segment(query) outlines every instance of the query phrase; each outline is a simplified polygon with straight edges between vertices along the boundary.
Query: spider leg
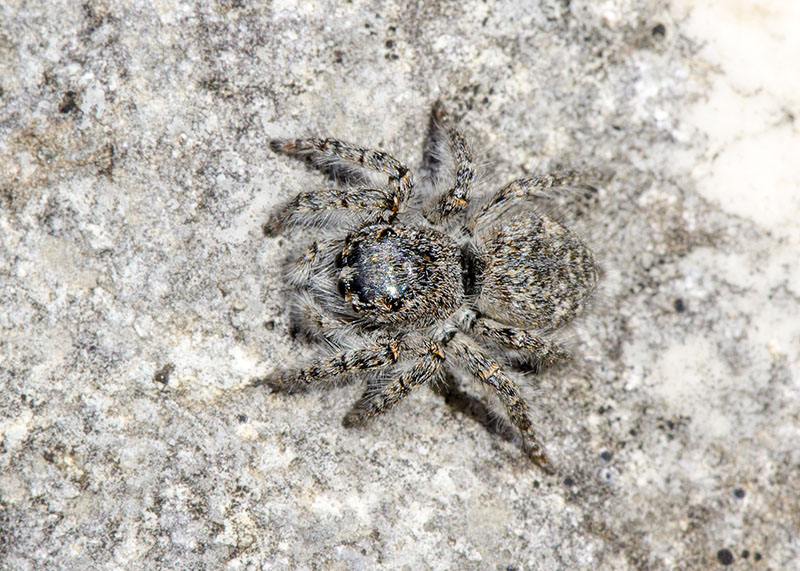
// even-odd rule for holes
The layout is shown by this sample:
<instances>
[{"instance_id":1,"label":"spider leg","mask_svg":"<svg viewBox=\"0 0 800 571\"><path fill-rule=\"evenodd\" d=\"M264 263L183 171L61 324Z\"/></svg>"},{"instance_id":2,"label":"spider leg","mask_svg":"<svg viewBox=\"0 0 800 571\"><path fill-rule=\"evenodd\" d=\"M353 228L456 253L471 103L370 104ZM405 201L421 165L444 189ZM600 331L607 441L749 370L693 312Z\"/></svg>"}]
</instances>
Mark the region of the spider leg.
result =
<instances>
[{"instance_id":1,"label":"spider leg","mask_svg":"<svg viewBox=\"0 0 800 571\"><path fill-rule=\"evenodd\" d=\"M369 386L361 398L352 408L343 419L343 425L349 427L362 425L371 418L387 411L393 407L410 393L415 388L425 383L440 373L444 360L444 354L438 344L433 342L428 342L425 352L415 364L403 372L393 381L387 384L378 393Z\"/></svg>"},{"instance_id":2,"label":"spider leg","mask_svg":"<svg viewBox=\"0 0 800 571\"><path fill-rule=\"evenodd\" d=\"M346 351L332 357L315 359L304 368L280 371L276 371L262 378L252 380L249 386L259 386L266 385L276 391L283 391L309 388L315 385L327 385L345 375L388 367L397 361L401 348L399 342L390 341L384 344L357 350Z\"/></svg>"},{"instance_id":3,"label":"spider leg","mask_svg":"<svg viewBox=\"0 0 800 571\"><path fill-rule=\"evenodd\" d=\"M438 129L446 135L448 145L455 161L455 180L452 187L427 208L424 213L426 218L433 223L440 223L452 215L462 211L469 203L472 184L475 178L475 167L471 149L464 135L453 125L442 103L438 100L434 106L432 114Z\"/></svg>"},{"instance_id":4,"label":"spider leg","mask_svg":"<svg viewBox=\"0 0 800 571\"><path fill-rule=\"evenodd\" d=\"M301 290L298 294L292 309L291 320L294 333L300 332L313 339L324 340L336 344L356 334L351 324L336 317L329 312L324 310L318 301L306 290Z\"/></svg>"},{"instance_id":5,"label":"spider leg","mask_svg":"<svg viewBox=\"0 0 800 571\"><path fill-rule=\"evenodd\" d=\"M316 161L318 165L324 168L326 164L333 167L337 164L353 165L383 173L389 176L389 184L393 201L399 212L403 209L413 186L412 172L403 164L391 155L383 151L366 149L335 139L306 138L308 139L271 140L270 146L273 151L292 155L309 156Z\"/></svg>"},{"instance_id":6,"label":"spider leg","mask_svg":"<svg viewBox=\"0 0 800 571\"><path fill-rule=\"evenodd\" d=\"M467 224L467 229L472 230L482 221L500 213L511 203L536 198L552 198L555 192L574 186L578 181L577 173L573 171L563 171L540 176L524 178L513 181L495 193L490 200L475 212L471 214Z\"/></svg>"},{"instance_id":7,"label":"spider leg","mask_svg":"<svg viewBox=\"0 0 800 571\"><path fill-rule=\"evenodd\" d=\"M329 255L335 243L333 240L315 240L309 244L305 252L296 258L289 266L286 275L287 280L291 285L302 288L312 285L315 268L319 268L323 263L323 259L327 252Z\"/></svg>"},{"instance_id":8,"label":"spider leg","mask_svg":"<svg viewBox=\"0 0 800 571\"><path fill-rule=\"evenodd\" d=\"M538 364L549 366L569 359L569 354L561 346L538 335L529 330L506 326L485 318L478 318L475 322L472 331L507 348L523 352L533 358L534 362Z\"/></svg>"},{"instance_id":9,"label":"spider leg","mask_svg":"<svg viewBox=\"0 0 800 571\"><path fill-rule=\"evenodd\" d=\"M511 422L521 433L524 449L529 458L538 466L548 473L554 472L550 465L543 448L529 418L529 408L522 396L516 383L504 373L501 366L473 342L462 334L456 334L447 346L470 373L495 390L498 396L506 408Z\"/></svg>"},{"instance_id":10,"label":"spider leg","mask_svg":"<svg viewBox=\"0 0 800 571\"><path fill-rule=\"evenodd\" d=\"M390 190L369 188L327 188L321 190L299 193L286 205L273 211L264 227L265 236L275 236L282 228L296 225L311 226L323 222L326 215L330 215L330 211L369 212L384 212L389 218L401 210L398 194Z\"/></svg>"},{"instance_id":11,"label":"spider leg","mask_svg":"<svg viewBox=\"0 0 800 571\"><path fill-rule=\"evenodd\" d=\"M339 241L319 239L311 243L303 254L297 257L289 267L285 275L288 282L297 288L297 294L291 307L291 321L294 333L300 332L313 339L327 340L336 343L355 334L353 324L337 315L336 306L330 297L333 285L328 284L324 274L320 275L319 269L331 264ZM327 297L328 304L320 303Z\"/></svg>"}]
</instances>

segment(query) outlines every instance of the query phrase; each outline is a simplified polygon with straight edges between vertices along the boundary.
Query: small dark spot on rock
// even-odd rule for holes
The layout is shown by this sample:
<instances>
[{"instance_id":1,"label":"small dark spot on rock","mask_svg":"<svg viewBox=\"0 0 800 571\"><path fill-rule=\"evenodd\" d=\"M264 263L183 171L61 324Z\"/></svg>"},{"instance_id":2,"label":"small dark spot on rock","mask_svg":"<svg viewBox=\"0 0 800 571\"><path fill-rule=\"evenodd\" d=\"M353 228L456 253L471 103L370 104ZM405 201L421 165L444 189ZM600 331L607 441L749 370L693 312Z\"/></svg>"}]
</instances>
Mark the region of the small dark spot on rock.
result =
<instances>
[{"instance_id":1,"label":"small dark spot on rock","mask_svg":"<svg viewBox=\"0 0 800 571\"><path fill-rule=\"evenodd\" d=\"M54 463L55 459L54 453L51 451L47 450L42 453L43 458L48 462L50 463Z\"/></svg>"},{"instance_id":2,"label":"small dark spot on rock","mask_svg":"<svg viewBox=\"0 0 800 571\"><path fill-rule=\"evenodd\" d=\"M741 557L745 559L749 558L750 553L749 550L746 549L741 552Z\"/></svg>"},{"instance_id":3,"label":"small dark spot on rock","mask_svg":"<svg viewBox=\"0 0 800 571\"><path fill-rule=\"evenodd\" d=\"M565 486L570 487L574 486L575 485L575 481L570 477L569 476L565 478L564 477L563 483Z\"/></svg>"},{"instance_id":4,"label":"small dark spot on rock","mask_svg":"<svg viewBox=\"0 0 800 571\"><path fill-rule=\"evenodd\" d=\"M762 559L762 555L758 552L754 552L753 558L754 556L754 561L759 561Z\"/></svg>"},{"instance_id":5,"label":"small dark spot on rock","mask_svg":"<svg viewBox=\"0 0 800 571\"><path fill-rule=\"evenodd\" d=\"M240 423L244 423L248 421L248 416L245 414L239 414L237 415L237 419Z\"/></svg>"},{"instance_id":6,"label":"small dark spot on rock","mask_svg":"<svg viewBox=\"0 0 800 571\"><path fill-rule=\"evenodd\" d=\"M604 451L600 454L600 458L605 461L607 461L607 462L611 460L613 456L611 452L609 451Z\"/></svg>"},{"instance_id":7,"label":"small dark spot on rock","mask_svg":"<svg viewBox=\"0 0 800 571\"><path fill-rule=\"evenodd\" d=\"M745 490L739 487L735 488L733 492L735 497L739 499L744 498L746 494Z\"/></svg>"},{"instance_id":8,"label":"small dark spot on rock","mask_svg":"<svg viewBox=\"0 0 800 571\"><path fill-rule=\"evenodd\" d=\"M263 325L265 329L270 331L274 330L275 326L275 321L273 320L267 320L269 321L265 321Z\"/></svg>"},{"instance_id":9,"label":"small dark spot on rock","mask_svg":"<svg viewBox=\"0 0 800 571\"><path fill-rule=\"evenodd\" d=\"M169 381L170 375L174 371L175 367L173 363L168 363L162 367L154 374L153 379L156 382L166 385Z\"/></svg>"},{"instance_id":10,"label":"small dark spot on rock","mask_svg":"<svg viewBox=\"0 0 800 571\"><path fill-rule=\"evenodd\" d=\"M658 23L653 27L651 32L654 37L657 37L664 38L666 34L666 29L664 25L660 23Z\"/></svg>"},{"instance_id":11,"label":"small dark spot on rock","mask_svg":"<svg viewBox=\"0 0 800 571\"><path fill-rule=\"evenodd\" d=\"M389 49L392 49L394 46L394 41L390 39L385 42L385 47Z\"/></svg>"},{"instance_id":12,"label":"small dark spot on rock","mask_svg":"<svg viewBox=\"0 0 800 571\"><path fill-rule=\"evenodd\" d=\"M80 102L78 95L75 91L70 90L65 92L62 98L61 102L59 106L59 113L66 114L72 112L76 112L80 110L79 106Z\"/></svg>"},{"instance_id":13,"label":"small dark spot on rock","mask_svg":"<svg viewBox=\"0 0 800 571\"><path fill-rule=\"evenodd\" d=\"M732 565L734 557L732 553L729 549L725 548L718 551L717 556L718 561L723 565Z\"/></svg>"},{"instance_id":14,"label":"small dark spot on rock","mask_svg":"<svg viewBox=\"0 0 800 571\"><path fill-rule=\"evenodd\" d=\"M676 298L673 303L673 306L676 312L681 313L685 311L685 305L684 301L680 298Z\"/></svg>"},{"instance_id":15,"label":"small dark spot on rock","mask_svg":"<svg viewBox=\"0 0 800 571\"><path fill-rule=\"evenodd\" d=\"M537 490L540 486L540 482L538 480L534 480L533 484L534 488L537 488Z\"/></svg>"},{"instance_id":16,"label":"small dark spot on rock","mask_svg":"<svg viewBox=\"0 0 800 571\"><path fill-rule=\"evenodd\" d=\"M217 74L213 74L200 80L199 85L204 90L214 93L222 93L228 85L229 81L227 77Z\"/></svg>"}]
</instances>

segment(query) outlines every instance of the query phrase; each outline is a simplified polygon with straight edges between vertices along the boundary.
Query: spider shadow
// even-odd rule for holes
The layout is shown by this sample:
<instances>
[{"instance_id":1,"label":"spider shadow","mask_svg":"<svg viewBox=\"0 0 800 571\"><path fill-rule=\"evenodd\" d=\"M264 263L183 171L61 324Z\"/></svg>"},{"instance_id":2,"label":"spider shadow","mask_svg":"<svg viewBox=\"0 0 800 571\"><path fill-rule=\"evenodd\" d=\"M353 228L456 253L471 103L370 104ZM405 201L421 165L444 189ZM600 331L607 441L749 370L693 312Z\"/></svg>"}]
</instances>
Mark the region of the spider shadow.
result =
<instances>
[{"instance_id":1,"label":"spider shadow","mask_svg":"<svg viewBox=\"0 0 800 571\"><path fill-rule=\"evenodd\" d=\"M490 434L498 437L507 442L518 442L518 437L513 427L489 407L479 398L462 389L456 379L451 373L447 373L441 381L430 385L431 389L443 399L445 403L455 412L467 416L480 425Z\"/></svg>"}]
</instances>

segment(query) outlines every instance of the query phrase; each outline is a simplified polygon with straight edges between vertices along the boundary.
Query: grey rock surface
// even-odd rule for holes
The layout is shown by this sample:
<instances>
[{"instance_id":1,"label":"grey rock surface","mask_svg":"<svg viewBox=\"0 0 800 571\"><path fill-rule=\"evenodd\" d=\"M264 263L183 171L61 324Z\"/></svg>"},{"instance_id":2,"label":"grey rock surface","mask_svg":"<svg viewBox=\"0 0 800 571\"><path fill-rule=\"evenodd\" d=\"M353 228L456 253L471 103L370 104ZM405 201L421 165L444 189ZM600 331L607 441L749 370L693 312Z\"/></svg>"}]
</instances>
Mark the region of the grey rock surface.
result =
<instances>
[{"instance_id":1,"label":"grey rock surface","mask_svg":"<svg viewBox=\"0 0 800 571\"><path fill-rule=\"evenodd\" d=\"M396 3L359 0L348 2L55 2L10 0L0 8L0 562L3 569L82 568L451 569L698 569L733 563L783 570L800 558L800 379L800 240L793 225L766 225L698 191L698 177L719 151L686 111L707 99L720 69L685 26L685 14L657 1L490 1ZM356 386L289 396L242 388L249 379L312 354L314 348L292 338L280 266L299 233L266 239L260 229L272 207L298 191L326 184L322 175L268 149L270 137L325 134L389 150L418 170L430 108L437 97L448 103L483 161L484 192L530 172L570 166L592 174L600 190L578 215L608 274L597 304L578 329L575 367L536 376L537 419L560 473L552 478L533 468L518 449L427 388L364 430L344 429L340 420L361 391ZM798 192L793 186L753 192L753 211L774 192ZM782 107L793 118L800 109L796 98ZM796 137L795 124L769 120Z\"/></svg>"}]
</instances>

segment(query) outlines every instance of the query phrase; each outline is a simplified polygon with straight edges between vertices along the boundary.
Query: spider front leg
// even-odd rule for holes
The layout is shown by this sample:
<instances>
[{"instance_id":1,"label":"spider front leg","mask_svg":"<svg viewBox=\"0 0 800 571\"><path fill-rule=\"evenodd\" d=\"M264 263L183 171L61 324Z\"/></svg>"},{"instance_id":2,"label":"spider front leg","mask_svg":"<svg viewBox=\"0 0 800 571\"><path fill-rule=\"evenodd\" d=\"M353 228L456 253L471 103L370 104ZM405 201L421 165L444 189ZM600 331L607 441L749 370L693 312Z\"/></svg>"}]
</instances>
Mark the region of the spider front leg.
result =
<instances>
[{"instance_id":1,"label":"spider front leg","mask_svg":"<svg viewBox=\"0 0 800 571\"><path fill-rule=\"evenodd\" d=\"M529 408L522 396L516 383L504 373L501 366L474 343L462 334L457 334L447 346L470 373L495 390L506 409L512 423L519 431L522 437L524 450L530 459L547 473L554 473L543 448L529 418Z\"/></svg>"},{"instance_id":2,"label":"spider front leg","mask_svg":"<svg viewBox=\"0 0 800 571\"><path fill-rule=\"evenodd\" d=\"M535 364L549 366L569 359L570 354L557 344L541 337L528 330L506 326L485 318L478 318L474 323L472 331L507 348L522 352L531 357Z\"/></svg>"},{"instance_id":3,"label":"spider front leg","mask_svg":"<svg viewBox=\"0 0 800 571\"><path fill-rule=\"evenodd\" d=\"M391 155L382 151L367 149L334 139L307 138L309 139L271 140L270 147L273 151L291 155L308 156L323 170L329 170L337 165L357 166L389 175L389 190L369 189L331 189L317 193L302 193L295 198L299 207L317 210L331 209L374 210L382 211L388 220L404 210L413 185L411 170ZM322 198L316 198L315 194L322 194Z\"/></svg>"},{"instance_id":4,"label":"spider front leg","mask_svg":"<svg viewBox=\"0 0 800 571\"><path fill-rule=\"evenodd\" d=\"M334 240L325 240L322 239L311 242L303 254L298 256L287 268L286 277L289 283L299 288L306 288L312 286L313 281L314 272L324 265L326 258L333 260L335 249L340 243Z\"/></svg>"},{"instance_id":5,"label":"spider front leg","mask_svg":"<svg viewBox=\"0 0 800 571\"><path fill-rule=\"evenodd\" d=\"M403 372L393 381L385 385L381 390L376 392L373 388L368 387L362 397L347 414L343 420L343 425L349 427L362 425L369 419L375 416L386 412L407 396L415 388L434 378L440 373L444 360L444 354L441 348L437 343L429 342L423 356L410 368Z\"/></svg>"},{"instance_id":6,"label":"spider front leg","mask_svg":"<svg viewBox=\"0 0 800 571\"><path fill-rule=\"evenodd\" d=\"M381 212L385 218L390 218L400 211L402 205L399 201L399 195L393 191L382 189L365 188L349 189L328 188L321 190L301 193L295 196L289 203L273 212L264 226L264 233L268 236L275 236L285 227L297 225L312 226L324 221L326 215L330 215L330 211L369 212Z\"/></svg>"},{"instance_id":7,"label":"spider front leg","mask_svg":"<svg viewBox=\"0 0 800 571\"><path fill-rule=\"evenodd\" d=\"M313 361L304 368L274 372L262 378L251 381L250 386L260 386L265 385L277 391L285 391L293 389L306 389L316 385L327 385L346 375L359 372L385 368L395 363L399 356L401 349L400 343L396 341L390 341L384 344L357 350L346 351L329 358L320 358Z\"/></svg>"},{"instance_id":8,"label":"spider front leg","mask_svg":"<svg viewBox=\"0 0 800 571\"><path fill-rule=\"evenodd\" d=\"M291 321L294 333L300 332L312 339L325 340L336 344L352 338L357 335L352 324L337 318L326 311L322 307L308 291L300 291L292 307Z\"/></svg>"},{"instance_id":9,"label":"spider front leg","mask_svg":"<svg viewBox=\"0 0 800 571\"><path fill-rule=\"evenodd\" d=\"M451 216L464 210L469 203L472 184L475 178L475 168L471 149L464 136L452 123L442 103L437 101L433 109L433 119L438 131L445 135L455 163L455 180L453 186L424 211L425 217L433 223L440 223Z\"/></svg>"},{"instance_id":10,"label":"spider front leg","mask_svg":"<svg viewBox=\"0 0 800 571\"><path fill-rule=\"evenodd\" d=\"M564 171L541 176L524 178L513 181L495 193L490 200L479 209L470 215L467 225L468 230L473 230L479 223L500 213L512 203L537 198L552 198L554 193L572 187L578 182L577 174L572 171Z\"/></svg>"}]
</instances>

